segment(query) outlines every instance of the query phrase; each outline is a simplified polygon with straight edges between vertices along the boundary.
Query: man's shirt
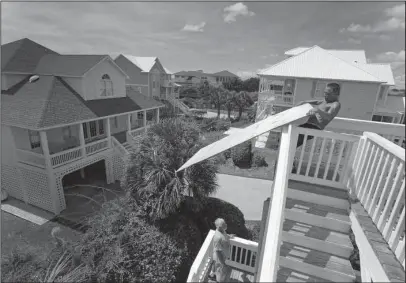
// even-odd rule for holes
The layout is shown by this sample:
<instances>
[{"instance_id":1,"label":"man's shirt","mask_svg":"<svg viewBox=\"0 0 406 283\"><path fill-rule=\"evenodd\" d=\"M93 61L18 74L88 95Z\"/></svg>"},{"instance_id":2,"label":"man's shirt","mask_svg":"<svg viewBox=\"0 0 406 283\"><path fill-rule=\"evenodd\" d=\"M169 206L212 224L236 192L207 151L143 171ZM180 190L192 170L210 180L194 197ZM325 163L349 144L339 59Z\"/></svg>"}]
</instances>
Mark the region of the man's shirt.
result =
<instances>
[{"instance_id":1,"label":"man's shirt","mask_svg":"<svg viewBox=\"0 0 406 283\"><path fill-rule=\"evenodd\" d=\"M218 251L222 253L225 257L224 260L228 259L230 247L229 236L220 232L221 231L216 230L213 239L213 257L216 261L217 257L216 252Z\"/></svg>"},{"instance_id":2,"label":"man's shirt","mask_svg":"<svg viewBox=\"0 0 406 283\"><path fill-rule=\"evenodd\" d=\"M310 116L307 122L309 124L310 124L314 125L318 127L322 130L335 118L338 113L341 107L341 105L338 101L330 103L327 103L324 99L323 101L319 101L312 103L313 107L319 109L324 112L329 114L329 118L323 118L320 114L316 113L315 115Z\"/></svg>"}]
</instances>

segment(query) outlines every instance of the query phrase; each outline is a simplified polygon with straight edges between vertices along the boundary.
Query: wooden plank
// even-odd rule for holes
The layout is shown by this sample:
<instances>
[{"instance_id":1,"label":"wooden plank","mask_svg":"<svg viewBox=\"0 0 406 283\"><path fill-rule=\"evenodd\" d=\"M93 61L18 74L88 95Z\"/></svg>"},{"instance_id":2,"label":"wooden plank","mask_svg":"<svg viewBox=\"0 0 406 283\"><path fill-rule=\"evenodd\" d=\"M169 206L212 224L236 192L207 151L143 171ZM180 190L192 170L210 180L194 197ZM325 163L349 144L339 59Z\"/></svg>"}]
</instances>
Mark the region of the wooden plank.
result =
<instances>
[{"instance_id":1,"label":"wooden plank","mask_svg":"<svg viewBox=\"0 0 406 283\"><path fill-rule=\"evenodd\" d=\"M317 277L288 268L284 267L280 267L280 268L278 272L277 282L313 282L311 283L318 282L328 282L326 283L334 282L328 280Z\"/></svg>"},{"instance_id":2,"label":"wooden plank","mask_svg":"<svg viewBox=\"0 0 406 283\"><path fill-rule=\"evenodd\" d=\"M290 180L288 186L291 189L299 190L319 195L330 197L332 197L344 200L348 200L348 192L336 188L310 183L298 181Z\"/></svg>"},{"instance_id":3,"label":"wooden plank","mask_svg":"<svg viewBox=\"0 0 406 283\"><path fill-rule=\"evenodd\" d=\"M239 132L228 136L201 149L176 171L180 171L192 165L207 159L220 153L237 145L250 140L273 129L290 124L293 122L306 119L308 111L314 107L307 103L300 106L293 107L280 113L271 116L248 127L246 127L244 133Z\"/></svg>"}]
</instances>

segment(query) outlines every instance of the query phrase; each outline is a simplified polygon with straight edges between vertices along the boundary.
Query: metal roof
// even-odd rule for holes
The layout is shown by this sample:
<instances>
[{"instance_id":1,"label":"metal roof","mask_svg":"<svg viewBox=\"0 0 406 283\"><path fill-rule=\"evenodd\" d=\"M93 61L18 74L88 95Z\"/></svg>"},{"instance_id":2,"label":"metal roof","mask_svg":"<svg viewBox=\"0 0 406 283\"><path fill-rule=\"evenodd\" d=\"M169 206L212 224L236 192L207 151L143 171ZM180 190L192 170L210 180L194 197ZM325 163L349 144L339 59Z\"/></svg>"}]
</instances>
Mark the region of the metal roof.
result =
<instances>
[{"instance_id":1,"label":"metal roof","mask_svg":"<svg viewBox=\"0 0 406 283\"><path fill-rule=\"evenodd\" d=\"M345 61L352 63L356 62L361 63L367 63L366 58L365 51L363 50L344 50L328 49L324 49L327 51L336 57L337 57ZM312 47L298 47L293 49L292 49L285 52L285 55L291 56L295 56L301 53L310 49Z\"/></svg>"},{"instance_id":2,"label":"metal roof","mask_svg":"<svg viewBox=\"0 0 406 283\"><path fill-rule=\"evenodd\" d=\"M362 69L380 79L389 85L395 85L395 83L393 73L390 64L367 64L355 63L356 66Z\"/></svg>"}]
</instances>

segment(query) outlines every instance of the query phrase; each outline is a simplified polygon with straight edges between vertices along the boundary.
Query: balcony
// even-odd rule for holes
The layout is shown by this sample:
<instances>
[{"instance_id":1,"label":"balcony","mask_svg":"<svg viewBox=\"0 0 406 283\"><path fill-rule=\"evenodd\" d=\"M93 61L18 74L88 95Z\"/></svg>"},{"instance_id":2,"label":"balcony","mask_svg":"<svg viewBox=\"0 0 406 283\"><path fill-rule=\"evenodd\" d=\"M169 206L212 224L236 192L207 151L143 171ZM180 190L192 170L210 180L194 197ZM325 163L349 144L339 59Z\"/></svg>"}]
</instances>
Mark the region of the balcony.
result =
<instances>
[{"instance_id":1,"label":"balcony","mask_svg":"<svg viewBox=\"0 0 406 283\"><path fill-rule=\"evenodd\" d=\"M275 176L270 192L270 198L264 202L263 217L259 243L253 242L238 238L233 239L231 255L226 263L231 269L229 280L245 282L289 282L293 281L320 282L355 282L356 276L349 259L354 248L349 240L352 232L360 254L361 278L363 282L403 282L405 278L405 164L404 149L375 133L365 131L361 135L299 128L291 124L283 126ZM190 271L188 282L207 282L207 276L212 260L212 231L207 237ZM369 125L360 120L358 130L373 126L383 135L389 135L391 129L382 129L382 125ZM304 135L305 144L297 149L296 144L299 135ZM343 126L337 123L330 126ZM307 140L310 135L313 139Z\"/></svg>"}]
</instances>

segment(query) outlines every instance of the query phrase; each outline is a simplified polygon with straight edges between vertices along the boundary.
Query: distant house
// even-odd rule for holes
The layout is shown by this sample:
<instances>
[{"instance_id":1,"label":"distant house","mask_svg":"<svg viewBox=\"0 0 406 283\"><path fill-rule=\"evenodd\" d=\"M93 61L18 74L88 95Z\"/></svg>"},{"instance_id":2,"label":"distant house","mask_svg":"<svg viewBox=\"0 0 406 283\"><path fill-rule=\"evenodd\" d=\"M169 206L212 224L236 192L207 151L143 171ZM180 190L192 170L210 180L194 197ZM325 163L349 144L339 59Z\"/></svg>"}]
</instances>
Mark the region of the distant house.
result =
<instances>
[{"instance_id":1,"label":"distant house","mask_svg":"<svg viewBox=\"0 0 406 283\"><path fill-rule=\"evenodd\" d=\"M181 71L174 74L174 76L175 82L184 86L192 86L197 85L205 81L212 83L216 83L216 79L213 75L208 73L204 73L201 69L197 71Z\"/></svg>"},{"instance_id":2,"label":"distant house","mask_svg":"<svg viewBox=\"0 0 406 283\"><path fill-rule=\"evenodd\" d=\"M149 125L159 121L159 110L163 104L127 86L125 81L131 78L107 55L66 55L60 54L26 38L1 46L2 63L1 116L1 169L2 188L11 196L48 211L58 214L66 208L65 193L66 179L79 172L83 179L95 177L86 175L84 169L100 163L104 170L96 170L103 174L108 184L120 180L124 169L124 160L132 148L137 145L137 139L144 133Z\"/></svg>"},{"instance_id":3,"label":"distant house","mask_svg":"<svg viewBox=\"0 0 406 283\"><path fill-rule=\"evenodd\" d=\"M216 82L222 83L225 82L229 82L236 78L238 78L238 76L226 70L225 70L212 74L216 79Z\"/></svg>"}]
</instances>

